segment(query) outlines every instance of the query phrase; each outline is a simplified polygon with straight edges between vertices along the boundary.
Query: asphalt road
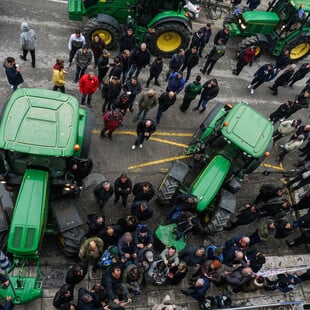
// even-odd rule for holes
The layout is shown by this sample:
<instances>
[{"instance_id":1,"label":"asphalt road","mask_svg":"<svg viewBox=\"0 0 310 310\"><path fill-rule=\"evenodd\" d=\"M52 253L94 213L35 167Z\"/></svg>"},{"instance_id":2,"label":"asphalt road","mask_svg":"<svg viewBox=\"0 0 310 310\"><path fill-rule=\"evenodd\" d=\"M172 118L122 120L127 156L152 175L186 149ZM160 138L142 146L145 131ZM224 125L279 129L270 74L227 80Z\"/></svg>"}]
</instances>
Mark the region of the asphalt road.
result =
<instances>
[{"instance_id":1,"label":"asphalt road","mask_svg":"<svg viewBox=\"0 0 310 310\"><path fill-rule=\"evenodd\" d=\"M84 215L97 209L92 193L93 186L104 177L113 182L121 173L126 172L133 182L148 180L158 187L165 173L169 168L174 157L182 155L186 145L190 138L212 107L218 102L231 103L246 102L262 113L267 116L287 99L292 99L302 90L305 80L296 83L293 90L289 88L281 88L277 97L271 95L267 87L272 84L265 84L258 88L253 96L250 95L247 86L258 68L265 63L274 61L269 56L263 56L253 63L253 67L245 67L240 76L234 76L231 71L235 66L234 54L238 43L241 39L233 38L228 42L225 56L217 63L212 73L212 77L217 78L220 86L220 92L217 98L209 103L205 114L189 111L185 114L181 114L178 107L181 103L183 93L178 96L176 104L164 115L161 123L152 139L145 144L143 149L130 150L135 138L135 124L131 122L133 117L130 113L126 115L123 127L116 131L113 137L113 141L99 139L99 132L102 126L101 113L100 114L102 101L100 91L94 95L93 104L96 115L92 138L90 156L94 162L93 175L87 180L86 185L79 201L79 207ZM49 0L45 1L34 0L30 1L12 0L0 2L0 60L10 56L15 57L20 65L25 81L25 87L52 88L51 76L56 57L63 57L67 62L68 56L67 41L76 28L82 27L83 23L70 21L67 16L67 8L66 1ZM280 167L276 160L276 149L266 161L268 168L262 167L247 180L243 182L243 187L238 196L238 202L240 206L247 201L251 201L261 185L267 182L279 182L282 171L294 169L294 164L297 160L297 156L293 154L285 158L284 167ZM20 25L22 21L27 21L36 32L38 37L38 44L36 52L37 62L34 70L29 62L19 61L20 48L19 43ZM107 222L112 222L129 211L113 205L112 202L107 207ZM74 73L74 65L68 72L66 88L67 92L79 98L78 85L73 83ZM11 92L3 72L0 76L0 95L2 105L9 97ZM42 252L42 258L48 260L51 255L55 263L62 262L61 253L55 249L49 252L49 246L46 242ZM156 218L150 225L155 227L159 219L167 211L155 205L156 211ZM309 122L309 111L303 110L293 116L302 118L304 122ZM165 90L164 74L160 78L161 87L153 86L158 94ZM140 78L144 86L148 75L147 67L142 73ZM200 74L199 69L202 65L203 60L192 72L192 77ZM227 234L222 234L213 240L218 243L225 240ZM261 174L266 169L274 173L266 177ZM221 22L217 21L212 33L216 33ZM194 29L198 28L204 21L194 23ZM149 115L153 119L157 113L153 109ZM265 251L274 252L273 247L266 247ZM168 60L165 60L164 72L167 68ZM206 81L210 77L204 76L202 82ZM116 51L112 51L112 56L116 56ZM283 243L283 253L287 251ZM205 52L211 47L210 43Z\"/></svg>"}]
</instances>

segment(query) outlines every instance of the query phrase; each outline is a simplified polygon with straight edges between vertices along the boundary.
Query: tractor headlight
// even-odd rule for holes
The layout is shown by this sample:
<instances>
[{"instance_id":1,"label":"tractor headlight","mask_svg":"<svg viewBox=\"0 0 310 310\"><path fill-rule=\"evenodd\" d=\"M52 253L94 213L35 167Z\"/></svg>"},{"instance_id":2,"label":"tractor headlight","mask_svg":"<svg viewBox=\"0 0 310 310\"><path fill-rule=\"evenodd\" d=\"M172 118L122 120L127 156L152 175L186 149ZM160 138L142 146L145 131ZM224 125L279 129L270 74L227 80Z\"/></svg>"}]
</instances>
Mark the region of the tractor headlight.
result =
<instances>
[{"instance_id":1,"label":"tractor headlight","mask_svg":"<svg viewBox=\"0 0 310 310\"><path fill-rule=\"evenodd\" d=\"M0 182L1 184L5 184L7 182L7 178L6 175L0 174Z\"/></svg>"},{"instance_id":2,"label":"tractor headlight","mask_svg":"<svg viewBox=\"0 0 310 310\"><path fill-rule=\"evenodd\" d=\"M246 29L246 25L242 23L241 22L240 26L242 30L245 30Z\"/></svg>"},{"instance_id":3,"label":"tractor headlight","mask_svg":"<svg viewBox=\"0 0 310 310\"><path fill-rule=\"evenodd\" d=\"M67 191L71 190L71 184L70 183L66 183L64 186L64 190Z\"/></svg>"}]
</instances>

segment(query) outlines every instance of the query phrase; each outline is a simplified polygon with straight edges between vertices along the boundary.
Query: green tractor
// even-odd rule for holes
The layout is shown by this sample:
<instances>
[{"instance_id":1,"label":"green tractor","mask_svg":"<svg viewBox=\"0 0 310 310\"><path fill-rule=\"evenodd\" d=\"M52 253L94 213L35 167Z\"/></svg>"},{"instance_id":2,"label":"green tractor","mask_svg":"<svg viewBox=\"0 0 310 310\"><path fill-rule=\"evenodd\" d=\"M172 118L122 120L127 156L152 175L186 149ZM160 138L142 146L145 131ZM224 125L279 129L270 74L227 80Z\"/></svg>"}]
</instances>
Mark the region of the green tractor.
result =
<instances>
[{"instance_id":1,"label":"green tractor","mask_svg":"<svg viewBox=\"0 0 310 310\"><path fill-rule=\"evenodd\" d=\"M92 165L88 155L94 113L87 108L80 107L77 99L69 95L42 89L27 88L16 90L4 106L1 114L0 137L0 181L15 199L13 213L11 217L2 203L0 210L0 228L3 234L5 227L8 231L7 245L2 249L13 256L13 268L19 266L18 276L10 276L10 287L6 289L0 289L0 296L5 299L8 294L14 297L14 303L25 303L35 298L42 296L42 276L39 264L39 252L45 231L57 234L65 252L69 256L77 255L85 233L82 220L76 208L74 198L80 194L80 180L87 176L91 171ZM26 277L24 267L30 262L36 263L38 276Z\"/></svg>"},{"instance_id":2,"label":"green tractor","mask_svg":"<svg viewBox=\"0 0 310 310\"><path fill-rule=\"evenodd\" d=\"M252 45L256 45L256 57L260 56L264 52L268 52L275 56L280 56L284 50L289 50L291 60L296 61L300 60L308 55L310 51L310 0L274 0L269 3L267 11L247 11L240 14L233 18L228 18L224 21L224 25L230 29L230 36L248 37L239 44L238 52L247 47Z\"/></svg>"},{"instance_id":3,"label":"green tractor","mask_svg":"<svg viewBox=\"0 0 310 310\"><path fill-rule=\"evenodd\" d=\"M149 28L155 29L155 33L151 34L149 50L153 54L159 56L168 57L181 48L185 49L188 45L191 37L191 22L183 8L183 0L107 0L68 0L68 9L69 19L82 21L86 15L89 19L84 28L84 34L89 42L95 35L99 35L104 41L108 49L113 49L119 44L123 29L123 25L132 28L139 44L143 42Z\"/></svg>"},{"instance_id":4,"label":"green tractor","mask_svg":"<svg viewBox=\"0 0 310 310\"><path fill-rule=\"evenodd\" d=\"M221 231L229 218L231 213L235 212L236 204L235 193L241 188L240 181L248 174L254 171L269 154L272 144L272 137L274 129L272 123L262 115L246 104L240 103L234 105L218 103L212 110L193 136L185 153L192 156L189 163L178 161L174 163L162 182L157 193L157 201L163 205L171 205L177 191L196 195L198 199L197 210L202 222L207 222L205 229L211 234ZM159 227L155 234L164 244L176 244L179 248L184 246L183 240L175 241L163 227ZM168 224L167 229L171 228Z\"/></svg>"}]
</instances>

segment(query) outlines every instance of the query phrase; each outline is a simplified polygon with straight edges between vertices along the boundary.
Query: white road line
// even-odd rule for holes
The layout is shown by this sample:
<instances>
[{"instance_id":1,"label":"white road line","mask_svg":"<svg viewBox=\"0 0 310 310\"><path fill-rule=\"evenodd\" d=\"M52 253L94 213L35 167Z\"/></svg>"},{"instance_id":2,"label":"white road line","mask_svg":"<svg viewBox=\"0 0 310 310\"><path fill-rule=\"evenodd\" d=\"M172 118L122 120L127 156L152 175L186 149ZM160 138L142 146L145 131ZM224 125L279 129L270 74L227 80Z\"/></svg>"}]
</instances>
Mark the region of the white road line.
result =
<instances>
[{"instance_id":1,"label":"white road line","mask_svg":"<svg viewBox=\"0 0 310 310\"><path fill-rule=\"evenodd\" d=\"M65 0L47 0L50 2L54 2L67 4L69 2Z\"/></svg>"}]
</instances>

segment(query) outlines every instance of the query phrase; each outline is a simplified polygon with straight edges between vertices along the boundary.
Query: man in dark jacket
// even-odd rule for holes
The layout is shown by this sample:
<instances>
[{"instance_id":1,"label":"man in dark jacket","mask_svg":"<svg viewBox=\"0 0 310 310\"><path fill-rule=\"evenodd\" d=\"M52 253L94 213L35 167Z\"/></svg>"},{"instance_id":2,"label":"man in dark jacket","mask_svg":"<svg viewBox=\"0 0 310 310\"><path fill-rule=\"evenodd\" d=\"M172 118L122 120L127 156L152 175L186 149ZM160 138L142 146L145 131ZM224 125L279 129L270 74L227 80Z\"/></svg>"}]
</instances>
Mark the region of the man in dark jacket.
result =
<instances>
[{"instance_id":1,"label":"man in dark jacket","mask_svg":"<svg viewBox=\"0 0 310 310\"><path fill-rule=\"evenodd\" d=\"M217 44L219 39L223 39L223 44L226 45L229 39L229 28L224 27L226 28L223 29L218 31L214 38L214 44Z\"/></svg>"},{"instance_id":2,"label":"man in dark jacket","mask_svg":"<svg viewBox=\"0 0 310 310\"><path fill-rule=\"evenodd\" d=\"M103 84L102 91L102 97L104 101L102 108L102 112L103 114L106 110L109 111L111 110L111 107L115 102L117 98L120 94L122 89L120 81L115 77L113 76Z\"/></svg>"},{"instance_id":3,"label":"man in dark jacket","mask_svg":"<svg viewBox=\"0 0 310 310\"><path fill-rule=\"evenodd\" d=\"M134 35L133 34L133 30L132 28L128 28L126 32L121 38L120 43L120 52L124 52L122 51L127 50L131 51L135 48L136 44L136 39Z\"/></svg>"},{"instance_id":4,"label":"man in dark jacket","mask_svg":"<svg viewBox=\"0 0 310 310\"><path fill-rule=\"evenodd\" d=\"M139 221L145 221L149 219L153 216L153 209L151 205L146 201L134 201L131 207L131 215L135 216L137 217Z\"/></svg>"},{"instance_id":5,"label":"man in dark jacket","mask_svg":"<svg viewBox=\"0 0 310 310\"><path fill-rule=\"evenodd\" d=\"M110 307L113 309L121 310L125 308L125 307L128 303L132 302L131 296L126 285L122 283L121 282L121 278L122 272L120 268L121 267L113 266L103 275L101 282L107 291L109 302Z\"/></svg>"},{"instance_id":6,"label":"man in dark jacket","mask_svg":"<svg viewBox=\"0 0 310 310\"><path fill-rule=\"evenodd\" d=\"M209 23L207 23L207 24L199 29L203 33L201 45L198 52L200 58L202 58L202 54L205 47L208 43L212 34L211 24Z\"/></svg>"},{"instance_id":7,"label":"man in dark jacket","mask_svg":"<svg viewBox=\"0 0 310 310\"><path fill-rule=\"evenodd\" d=\"M150 119L140 121L137 125L137 130L136 128L137 133L137 137L134 144L131 148L134 150L139 144L139 148L143 148L143 143L144 141L149 139L151 136L156 130L156 126L154 121Z\"/></svg>"},{"instance_id":8,"label":"man in dark jacket","mask_svg":"<svg viewBox=\"0 0 310 310\"><path fill-rule=\"evenodd\" d=\"M309 107L310 99L310 90L299 94L294 101L290 111L291 114L288 116L290 116L294 113L303 108L307 108Z\"/></svg>"},{"instance_id":9,"label":"man in dark jacket","mask_svg":"<svg viewBox=\"0 0 310 310\"><path fill-rule=\"evenodd\" d=\"M175 102L176 100L176 96L174 92L172 91L168 92L166 92L162 93L158 99L158 109L156 117L156 122L158 126L160 123L161 117L163 112L167 111Z\"/></svg>"},{"instance_id":10,"label":"man in dark jacket","mask_svg":"<svg viewBox=\"0 0 310 310\"><path fill-rule=\"evenodd\" d=\"M124 85L126 81L128 72L130 68L131 64L130 54L131 56L131 54L129 50L126 49L119 54L119 58L121 63L122 73L122 84Z\"/></svg>"},{"instance_id":11,"label":"man in dark jacket","mask_svg":"<svg viewBox=\"0 0 310 310\"><path fill-rule=\"evenodd\" d=\"M271 88L270 86L269 88L272 92L273 95L278 95L278 87L281 86L285 86L289 83L288 82L294 73L296 66L295 64L292 64L288 66L287 70L286 70L277 78Z\"/></svg>"},{"instance_id":12,"label":"man in dark jacket","mask_svg":"<svg viewBox=\"0 0 310 310\"><path fill-rule=\"evenodd\" d=\"M139 182L134 185L133 190L132 192L135 197L133 202L138 201L150 201L154 195L155 193L155 191L153 185L149 182Z\"/></svg>"},{"instance_id":13,"label":"man in dark jacket","mask_svg":"<svg viewBox=\"0 0 310 310\"><path fill-rule=\"evenodd\" d=\"M100 85L104 82L104 79L110 67L109 60L110 54L108 50L104 49L98 58L97 62L98 72L98 77Z\"/></svg>"},{"instance_id":14,"label":"man in dark jacket","mask_svg":"<svg viewBox=\"0 0 310 310\"><path fill-rule=\"evenodd\" d=\"M142 69L146 67L150 62L150 53L147 49L146 43L142 43L139 48L132 52L131 55L131 66L128 73L127 79L129 79L133 76L134 76L138 77Z\"/></svg>"},{"instance_id":15,"label":"man in dark jacket","mask_svg":"<svg viewBox=\"0 0 310 310\"><path fill-rule=\"evenodd\" d=\"M207 55L206 58L207 58L206 62L204 66L200 71L204 74L207 72L207 75L211 75L210 74L214 66L219 59L224 56L226 47L224 44L224 43L223 39L219 39L218 43L215 45L213 47Z\"/></svg>"},{"instance_id":16,"label":"man in dark jacket","mask_svg":"<svg viewBox=\"0 0 310 310\"><path fill-rule=\"evenodd\" d=\"M199 61L199 57L197 47L192 47L185 52L185 58L184 63L181 69L182 73L186 68L187 70L187 72L185 80L186 82L189 80L192 68L193 68L197 65Z\"/></svg>"},{"instance_id":17,"label":"man in dark jacket","mask_svg":"<svg viewBox=\"0 0 310 310\"><path fill-rule=\"evenodd\" d=\"M3 66L5 70L6 75L9 83L12 87L14 92L17 89L18 85L19 85L24 82L22 75L21 75L19 66L16 64L15 59L16 58L11 57L7 57L4 62Z\"/></svg>"},{"instance_id":18,"label":"man in dark jacket","mask_svg":"<svg viewBox=\"0 0 310 310\"><path fill-rule=\"evenodd\" d=\"M119 240L118 243L118 248L119 254L121 258L122 263L124 263L130 260L133 262L133 261L137 256L137 247L135 242L131 233L127 231L128 232L125 232Z\"/></svg>"},{"instance_id":19,"label":"man in dark jacket","mask_svg":"<svg viewBox=\"0 0 310 310\"><path fill-rule=\"evenodd\" d=\"M107 180L100 182L94 189L94 194L96 198L100 208L102 209L113 194L113 188L109 181L105 181Z\"/></svg>"},{"instance_id":20,"label":"man in dark jacket","mask_svg":"<svg viewBox=\"0 0 310 310\"><path fill-rule=\"evenodd\" d=\"M114 203L116 203L118 202L120 197L122 198L122 203L125 208L127 205L127 200L128 196L131 192L132 188L132 184L131 180L127 177L127 175L123 173L120 177L115 180L114 187L115 198Z\"/></svg>"},{"instance_id":21,"label":"man in dark jacket","mask_svg":"<svg viewBox=\"0 0 310 310\"><path fill-rule=\"evenodd\" d=\"M203 301L205 300L206 294L210 286L210 281L206 278L200 278L196 280L194 284L187 289L185 290L181 290L181 294L182 293L187 296L190 296L195 299L202 302Z\"/></svg>"},{"instance_id":22,"label":"man in dark jacket","mask_svg":"<svg viewBox=\"0 0 310 310\"><path fill-rule=\"evenodd\" d=\"M183 89L186 82L184 76L183 78L183 73L182 71L176 72L178 71L171 73L168 80L168 84L166 90L166 92L172 91L176 94L180 93Z\"/></svg>"},{"instance_id":23,"label":"man in dark jacket","mask_svg":"<svg viewBox=\"0 0 310 310\"><path fill-rule=\"evenodd\" d=\"M259 271L263 266L265 264L266 260L265 256L259 251L255 249L251 249L246 251L245 258L246 261L255 273Z\"/></svg>"},{"instance_id":24,"label":"man in dark jacket","mask_svg":"<svg viewBox=\"0 0 310 310\"><path fill-rule=\"evenodd\" d=\"M123 89L129 97L128 103L130 111L133 112L133 107L134 101L136 97L140 92L141 94L142 88L141 84L138 80L137 77L133 77L130 79L128 79L123 87Z\"/></svg>"},{"instance_id":25,"label":"man in dark jacket","mask_svg":"<svg viewBox=\"0 0 310 310\"><path fill-rule=\"evenodd\" d=\"M67 272L65 282L66 280L66 284L68 284L72 286L73 287L77 284L81 282L85 277L87 273L88 269L88 264L87 262L83 262L81 261L72 266Z\"/></svg>"},{"instance_id":26,"label":"man in dark jacket","mask_svg":"<svg viewBox=\"0 0 310 310\"><path fill-rule=\"evenodd\" d=\"M289 81L288 85L292 88L293 88L294 83L298 81L299 80L303 79L310 71L310 63L305 63L301 65L301 66L295 73L291 78Z\"/></svg>"},{"instance_id":27,"label":"man in dark jacket","mask_svg":"<svg viewBox=\"0 0 310 310\"><path fill-rule=\"evenodd\" d=\"M136 229L134 233L134 240L140 252L140 250L147 248L152 248L154 244L154 237L152 233L146 224L138 224Z\"/></svg>"},{"instance_id":28,"label":"man in dark jacket","mask_svg":"<svg viewBox=\"0 0 310 310\"><path fill-rule=\"evenodd\" d=\"M178 52L173 54L169 62L169 68L166 75L166 82L168 81L170 74L172 74L174 72L178 72L182 66L184 62L185 57L185 53L184 49L180 49Z\"/></svg>"},{"instance_id":29,"label":"man in dark jacket","mask_svg":"<svg viewBox=\"0 0 310 310\"><path fill-rule=\"evenodd\" d=\"M285 119L290 115L290 111L292 107L293 102L289 100L288 100L281 104L278 109L269 115L269 119L275 124L277 122L281 119Z\"/></svg>"},{"instance_id":30,"label":"man in dark jacket","mask_svg":"<svg viewBox=\"0 0 310 310\"><path fill-rule=\"evenodd\" d=\"M123 231L121 226L120 225L116 225L112 224L114 225L108 225L105 229L100 231L97 235L103 242L106 248L113 245L117 245L118 241L121 236Z\"/></svg>"},{"instance_id":31,"label":"man in dark jacket","mask_svg":"<svg viewBox=\"0 0 310 310\"><path fill-rule=\"evenodd\" d=\"M179 253L179 258L184 261L187 265L188 266L192 266L199 267L202 265L206 258L206 255L205 248L201 246L187 246L183 251Z\"/></svg>"},{"instance_id":32,"label":"man in dark jacket","mask_svg":"<svg viewBox=\"0 0 310 310\"><path fill-rule=\"evenodd\" d=\"M197 106L192 110L195 111L199 110L201 104L202 108L199 112L202 113L205 111L207 103L218 95L219 89L218 83L216 79L212 79L205 82L202 87L202 91L200 99L198 102Z\"/></svg>"},{"instance_id":33,"label":"man in dark jacket","mask_svg":"<svg viewBox=\"0 0 310 310\"><path fill-rule=\"evenodd\" d=\"M200 30L198 30L193 36L191 40L190 47L191 48L196 47L198 51L199 50L202 44L203 36L203 32Z\"/></svg>"},{"instance_id":34,"label":"man in dark jacket","mask_svg":"<svg viewBox=\"0 0 310 310\"><path fill-rule=\"evenodd\" d=\"M155 79L154 85L161 86L159 82L158 81L159 76L162 71L163 67L163 64L162 57L157 57L152 64L150 68L150 75L147 81L146 86L148 88L150 83L154 77Z\"/></svg>"}]
</instances>

